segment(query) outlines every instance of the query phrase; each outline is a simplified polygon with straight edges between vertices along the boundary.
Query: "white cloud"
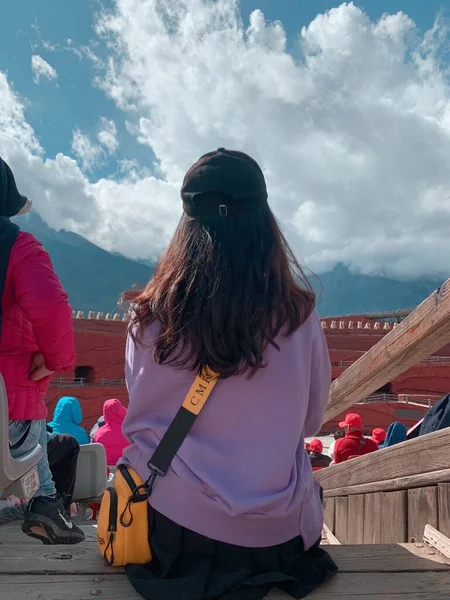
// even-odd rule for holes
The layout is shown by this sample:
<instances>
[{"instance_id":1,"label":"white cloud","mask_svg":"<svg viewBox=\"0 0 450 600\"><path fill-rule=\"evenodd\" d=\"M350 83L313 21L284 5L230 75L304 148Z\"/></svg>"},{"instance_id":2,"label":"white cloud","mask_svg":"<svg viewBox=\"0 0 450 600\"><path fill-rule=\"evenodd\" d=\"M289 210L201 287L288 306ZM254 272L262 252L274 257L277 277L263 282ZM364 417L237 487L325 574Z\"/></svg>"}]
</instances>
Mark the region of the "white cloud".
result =
<instances>
[{"instance_id":1,"label":"white cloud","mask_svg":"<svg viewBox=\"0 0 450 600\"><path fill-rule=\"evenodd\" d=\"M56 70L46 61L39 55L32 55L31 61L31 65L33 76L33 80L36 84L40 84L41 77L50 81L56 81L58 77Z\"/></svg>"},{"instance_id":2,"label":"white cloud","mask_svg":"<svg viewBox=\"0 0 450 600\"><path fill-rule=\"evenodd\" d=\"M438 55L447 35L441 21L422 39L411 20L402 13L384 16L374 23L350 2L319 16L300 32L299 41L305 60L297 61L287 52L285 34L281 23L266 23L260 10L253 13L248 27L241 23L236 0L217 0L213 3L202 0L116 0L114 11L102 14L96 26L107 56L102 86L126 116L128 132L137 131L138 141L151 147L158 161L160 180L125 162L119 178L89 182L74 161L60 154L53 160L36 158L39 148L33 132L16 106L9 109L26 144L22 147L14 138L5 144L18 177L32 187L38 209L52 226L72 228L108 249L143 258L157 255L169 238L181 211L178 190L183 173L203 152L222 146L243 149L256 157L266 172L271 204L305 264L319 271L341 261L370 274L382 271L397 276L448 275L450 250L450 87ZM78 155L84 169L90 169L100 157L102 149L78 131ZM0 153L6 151L2 128L12 129L0 112ZM0 99L11 92L2 88L0 78Z\"/></svg>"},{"instance_id":3,"label":"white cloud","mask_svg":"<svg viewBox=\"0 0 450 600\"><path fill-rule=\"evenodd\" d=\"M88 135L82 132L78 128L72 131L73 134L71 148L74 154L80 159L83 169L86 170L91 171L102 164L103 151L101 147L91 141Z\"/></svg>"},{"instance_id":4,"label":"white cloud","mask_svg":"<svg viewBox=\"0 0 450 600\"><path fill-rule=\"evenodd\" d=\"M16 151L19 149L27 153L42 154L42 149L36 137L32 128L27 122L25 116L24 105L12 88L9 84L6 75L0 71L0 103L1 107L0 114L0 153L5 150Z\"/></svg>"},{"instance_id":5,"label":"white cloud","mask_svg":"<svg viewBox=\"0 0 450 600\"><path fill-rule=\"evenodd\" d=\"M109 153L115 153L119 145L117 138L117 129L115 124L113 120L108 119L105 117L100 117L101 124L101 128L97 135L98 141L107 149Z\"/></svg>"}]
</instances>

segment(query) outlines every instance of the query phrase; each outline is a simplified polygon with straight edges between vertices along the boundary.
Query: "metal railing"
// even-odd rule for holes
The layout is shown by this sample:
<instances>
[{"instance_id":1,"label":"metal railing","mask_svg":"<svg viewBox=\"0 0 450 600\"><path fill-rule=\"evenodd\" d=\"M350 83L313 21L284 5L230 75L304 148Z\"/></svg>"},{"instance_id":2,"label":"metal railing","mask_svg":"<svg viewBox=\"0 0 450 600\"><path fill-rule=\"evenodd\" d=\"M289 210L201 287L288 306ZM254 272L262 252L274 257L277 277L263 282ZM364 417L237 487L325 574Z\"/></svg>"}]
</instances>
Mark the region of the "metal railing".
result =
<instances>
[{"instance_id":1,"label":"metal railing","mask_svg":"<svg viewBox=\"0 0 450 600\"><path fill-rule=\"evenodd\" d=\"M125 379L117 379L111 380L105 379L101 379L95 382L89 382L84 378L66 378L58 377L52 379L50 386L51 387L65 388L70 387L84 387L88 386L107 387L112 387L121 386L125 385Z\"/></svg>"},{"instance_id":2,"label":"metal railing","mask_svg":"<svg viewBox=\"0 0 450 600\"><path fill-rule=\"evenodd\" d=\"M416 366L423 365L450 365L450 356L431 356L419 362ZM349 367L355 363L357 359L353 360L347 360L333 361L332 366L345 368Z\"/></svg>"},{"instance_id":3,"label":"metal railing","mask_svg":"<svg viewBox=\"0 0 450 600\"><path fill-rule=\"evenodd\" d=\"M125 385L125 380L126 379L123 378L119 379L110 380L106 379L100 379L100 381L98 385L105 386L118 386Z\"/></svg>"},{"instance_id":4,"label":"metal railing","mask_svg":"<svg viewBox=\"0 0 450 600\"><path fill-rule=\"evenodd\" d=\"M51 387L83 387L86 381L85 378L70 378L56 377L58 378L53 378L50 384Z\"/></svg>"},{"instance_id":5,"label":"metal railing","mask_svg":"<svg viewBox=\"0 0 450 600\"><path fill-rule=\"evenodd\" d=\"M435 394L423 395L412 395L402 394L398 395L392 394L375 394L359 400L357 404L366 404L380 402L396 402L404 404L414 404L429 407L437 401L441 396Z\"/></svg>"}]
</instances>

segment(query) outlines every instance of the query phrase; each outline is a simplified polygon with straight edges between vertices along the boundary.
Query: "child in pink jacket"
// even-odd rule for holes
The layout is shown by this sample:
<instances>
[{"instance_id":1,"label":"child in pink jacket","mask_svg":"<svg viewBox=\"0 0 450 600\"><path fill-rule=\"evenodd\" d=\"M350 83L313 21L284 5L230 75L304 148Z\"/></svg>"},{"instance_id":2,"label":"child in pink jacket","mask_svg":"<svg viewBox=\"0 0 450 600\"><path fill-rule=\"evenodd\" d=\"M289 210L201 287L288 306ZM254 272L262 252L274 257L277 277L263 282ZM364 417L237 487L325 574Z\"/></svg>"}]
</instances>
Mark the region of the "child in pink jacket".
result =
<instances>
[{"instance_id":1,"label":"child in pink jacket","mask_svg":"<svg viewBox=\"0 0 450 600\"><path fill-rule=\"evenodd\" d=\"M103 444L105 448L107 459L107 464L111 466L115 465L122 456L122 451L130 444L124 436L122 432L122 424L125 418L127 411L121 402L117 399L110 399L104 402L103 411L103 415L105 424L97 429L93 435L92 440L94 442Z\"/></svg>"},{"instance_id":2,"label":"child in pink jacket","mask_svg":"<svg viewBox=\"0 0 450 600\"><path fill-rule=\"evenodd\" d=\"M38 444L43 448L43 455L37 466L40 484L39 488L29 503L22 528L25 533L47 544L78 543L84 539L84 533L70 521L62 502L57 496L47 457L46 405L45 398L53 372L73 370L76 358L72 325L72 310L66 293L53 268L49 255L33 235L20 231L19 227L10 221L10 217L24 214L31 209L31 201L19 194L11 168L0 158L0 372L3 376L8 396L9 418L9 440L11 454L16 458L26 455Z\"/></svg>"}]
</instances>

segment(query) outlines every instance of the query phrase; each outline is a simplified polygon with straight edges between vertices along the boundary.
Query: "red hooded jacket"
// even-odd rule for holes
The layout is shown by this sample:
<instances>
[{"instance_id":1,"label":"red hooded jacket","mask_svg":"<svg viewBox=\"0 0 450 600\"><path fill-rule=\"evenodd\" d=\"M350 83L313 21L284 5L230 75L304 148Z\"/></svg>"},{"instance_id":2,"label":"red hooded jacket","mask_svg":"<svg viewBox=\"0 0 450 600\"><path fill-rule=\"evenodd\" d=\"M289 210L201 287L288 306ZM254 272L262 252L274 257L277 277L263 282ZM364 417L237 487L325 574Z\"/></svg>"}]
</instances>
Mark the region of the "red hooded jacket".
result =
<instances>
[{"instance_id":1,"label":"red hooded jacket","mask_svg":"<svg viewBox=\"0 0 450 600\"><path fill-rule=\"evenodd\" d=\"M122 424L128 411L118 399L111 399L104 402L103 413L105 424L97 429L92 437L92 441L104 445L107 458L107 464L111 466L115 465L122 456L123 450L129 445L129 441L125 438L122 432Z\"/></svg>"},{"instance_id":2,"label":"red hooded jacket","mask_svg":"<svg viewBox=\"0 0 450 600\"><path fill-rule=\"evenodd\" d=\"M47 414L45 400L51 376L35 383L29 377L29 371L34 355L42 353L46 367L53 371L68 371L75 367L76 358L72 322L72 310L66 293L53 268L49 255L33 235L25 232L19 232L10 254L2 297L2 328L0 342L0 372L3 376L7 390L10 420L33 420L44 419Z\"/></svg>"},{"instance_id":3,"label":"red hooded jacket","mask_svg":"<svg viewBox=\"0 0 450 600\"><path fill-rule=\"evenodd\" d=\"M346 461L353 456L361 456L378 450L378 444L372 439L363 437L362 431L349 431L344 438L337 439L334 448L334 463L337 464Z\"/></svg>"}]
</instances>

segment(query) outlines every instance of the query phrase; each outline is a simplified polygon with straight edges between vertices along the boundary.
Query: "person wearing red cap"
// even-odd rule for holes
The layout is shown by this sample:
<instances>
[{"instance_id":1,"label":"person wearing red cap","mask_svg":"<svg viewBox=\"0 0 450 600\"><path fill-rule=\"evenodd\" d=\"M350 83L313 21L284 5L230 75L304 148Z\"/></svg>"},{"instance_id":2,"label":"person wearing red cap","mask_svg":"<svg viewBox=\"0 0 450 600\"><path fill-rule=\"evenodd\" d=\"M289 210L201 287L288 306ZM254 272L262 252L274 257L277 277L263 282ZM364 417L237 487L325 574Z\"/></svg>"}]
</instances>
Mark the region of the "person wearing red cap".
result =
<instances>
[{"instance_id":1,"label":"person wearing red cap","mask_svg":"<svg viewBox=\"0 0 450 600\"><path fill-rule=\"evenodd\" d=\"M363 422L361 416L356 413L348 413L344 421L339 423L339 427L343 428L345 432L345 436L337 440L334 449L334 463L336 464L347 461L351 457L361 456L378 450L378 444L372 439L364 438L362 430L363 426Z\"/></svg>"},{"instance_id":2,"label":"person wearing red cap","mask_svg":"<svg viewBox=\"0 0 450 600\"><path fill-rule=\"evenodd\" d=\"M372 432L372 438L377 444L379 448L381 447L386 438L386 432L384 429L380 428L374 428Z\"/></svg>"},{"instance_id":3,"label":"person wearing red cap","mask_svg":"<svg viewBox=\"0 0 450 600\"><path fill-rule=\"evenodd\" d=\"M327 467L331 462L331 458L323 454L323 445L320 440L315 438L310 442L309 447L309 455L312 468L313 467Z\"/></svg>"}]
</instances>

